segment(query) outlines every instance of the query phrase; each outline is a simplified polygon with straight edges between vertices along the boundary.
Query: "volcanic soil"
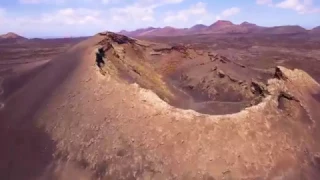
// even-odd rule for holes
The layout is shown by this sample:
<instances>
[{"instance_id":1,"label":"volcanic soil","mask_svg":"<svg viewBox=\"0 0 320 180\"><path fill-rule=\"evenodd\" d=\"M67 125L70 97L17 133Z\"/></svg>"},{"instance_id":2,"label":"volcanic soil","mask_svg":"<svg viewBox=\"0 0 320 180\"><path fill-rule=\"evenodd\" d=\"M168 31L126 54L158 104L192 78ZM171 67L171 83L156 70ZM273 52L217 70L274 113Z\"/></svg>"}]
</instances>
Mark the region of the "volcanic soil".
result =
<instances>
[{"instance_id":1,"label":"volcanic soil","mask_svg":"<svg viewBox=\"0 0 320 180\"><path fill-rule=\"evenodd\" d=\"M0 176L6 179L317 179L320 175L320 145L317 140L320 136L319 121L320 94L318 49L319 42L308 37L284 37L268 36L268 40L261 36L221 36L217 37L205 35L178 37L170 37L170 43L166 37L159 37L135 39L109 32L104 32L82 41L75 45L71 43L62 48L63 43L40 53L47 58L35 61L32 57L32 66L18 57L16 61L24 63L22 67L4 65L2 77L4 77L2 102L3 106L0 112L1 125ZM94 53L97 46L102 46L106 53L106 65L100 71L94 63ZM14 57L24 54L25 49L7 56ZM18 75L14 78L9 78L13 71ZM292 43L297 41L301 42L301 47ZM28 79L26 73L32 73ZM312 48L307 50L307 44Z\"/></svg>"}]
</instances>

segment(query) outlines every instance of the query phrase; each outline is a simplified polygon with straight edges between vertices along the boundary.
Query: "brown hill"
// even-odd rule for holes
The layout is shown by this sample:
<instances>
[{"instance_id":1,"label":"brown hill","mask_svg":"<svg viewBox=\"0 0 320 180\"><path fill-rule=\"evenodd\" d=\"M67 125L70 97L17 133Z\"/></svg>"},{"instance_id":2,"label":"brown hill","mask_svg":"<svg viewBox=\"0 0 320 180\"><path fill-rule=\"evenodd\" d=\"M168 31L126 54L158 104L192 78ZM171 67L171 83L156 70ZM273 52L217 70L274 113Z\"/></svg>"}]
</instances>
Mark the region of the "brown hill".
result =
<instances>
[{"instance_id":1,"label":"brown hill","mask_svg":"<svg viewBox=\"0 0 320 180\"><path fill-rule=\"evenodd\" d=\"M207 31L216 31L224 28L233 26L234 24L232 22L223 20L218 20L218 21L214 23L207 28Z\"/></svg>"},{"instance_id":2,"label":"brown hill","mask_svg":"<svg viewBox=\"0 0 320 180\"><path fill-rule=\"evenodd\" d=\"M202 24L198 24L193 26L192 27L181 30L180 35L185 35L198 34L205 33L206 30L208 26Z\"/></svg>"},{"instance_id":3,"label":"brown hill","mask_svg":"<svg viewBox=\"0 0 320 180\"><path fill-rule=\"evenodd\" d=\"M9 32L9 33L1 35L0 36L1 39L28 39L24 37L12 32Z\"/></svg>"},{"instance_id":4,"label":"brown hill","mask_svg":"<svg viewBox=\"0 0 320 180\"><path fill-rule=\"evenodd\" d=\"M213 33L230 34L243 34L251 32L248 30L251 29L251 28L243 26L237 25L230 25L232 26L227 26L219 28L220 29L215 29L210 31L206 31L209 33Z\"/></svg>"},{"instance_id":5,"label":"brown hill","mask_svg":"<svg viewBox=\"0 0 320 180\"><path fill-rule=\"evenodd\" d=\"M195 25L188 29L191 30L200 31L206 29L208 26L202 24L199 24Z\"/></svg>"},{"instance_id":6,"label":"brown hill","mask_svg":"<svg viewBox=\"0 0 320 180\"><path fill-rule=\"evenodd\" d=\"M129 36L142 36L151 32L152 31L158 29L153 27L149 27L147 28L143 28L132 31L127 31L123 30L118 33L124 35Z\"/></svg>"},{"instance_id":7,"label":"brown hill","mask_svg":"<svg viewBox=\"0 0 320 180\"><path fill-rule=\"evenodd\" d=\"M241 26L245 26L254 27L258 25L251 23L250 23L246 21L240 24Z\"/></svg>"},{"instance_id":8,"label":"brown hill","mask_svg":"<svg viewBox=\"0 0 320 180\"><path fill-rule=\"evenodd\" d=\"M15 43L22 42L28 40L28 39L24 37L14 33L10 32L9 33L1 35L0 36L0 43Z\"/></svg>"},{"instance_id":9,"label":"brown hill","mask_svg":"<svg viewBox=\"0 0 320 180\"><path fill-rule=\"evenodd\" d=\"M296 34L307 33L307 30L300 26L294 25L290 25L288 26L279 26L267 28L262 29L257 33L274 34Z\"/></svg>"},{"instance_id":10,"label":"brown hill","mask_svg":"<svg viewBox=\"0 0 320 180\"><path fill-rule=\"evenodd\" d=\"M126 30L122 30L118 32L120 33L119 34L123 35L127 35L131 32Z\"/></svg>"},{"instance_id":11,"label":"brown hill","mask_svg":"<svg viewBox=\"0 0 320 180\"><path fill-rule=\"evenodd\" d=\"M311 30L310 29L310 33L315 34L320 34L320 26L316 27Z\"/></svg>"},{"instance_id":12,"label":"brown hill","mask_svg":"<svg viewBox=\"0 0 320 180\"><path fill-rule=\"evenodd\" d=\"M239 25L234 24L229 21L218 21L212 25L208 28L206 32L208 33L212 33L231 34L242 34L251 33L261 28L261 27L258 26L254 24L246 22L244 22Z\"/></svg>"},{"instance_id":13,"label":"brown hill","mask_svg":"<svg viewBox=\"0 0 320 180\"><path fill-rule=\"evenodd\" d=\"M183 35L186 30L187 29L181 29L168 26L167 26L163 28L156 28L149 31L146 31L146 32L139 34L142 36L172 36Z\"/></svg>"}]
</instances>

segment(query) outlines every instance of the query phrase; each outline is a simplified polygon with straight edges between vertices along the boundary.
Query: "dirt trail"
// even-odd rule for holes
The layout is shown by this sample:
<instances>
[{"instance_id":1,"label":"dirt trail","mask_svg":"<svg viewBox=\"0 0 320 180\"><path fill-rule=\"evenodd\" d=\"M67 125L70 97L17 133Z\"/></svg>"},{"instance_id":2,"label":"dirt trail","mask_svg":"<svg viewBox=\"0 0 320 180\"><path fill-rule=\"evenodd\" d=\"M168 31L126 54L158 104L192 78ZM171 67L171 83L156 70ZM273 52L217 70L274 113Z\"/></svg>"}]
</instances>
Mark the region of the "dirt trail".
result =
<instances>
[{"instance_id":1,"label":"dirt trail","mask_svg":"<svg viewBox=\"0 0 320 180\"><path fill-rule=\"evenodd\" d=\"M270 94L258 105L245 109L238 113L226 115L206 115L190 110L184 110L171 106L150 90L143 89L136 84L129 84L116 78L111 68L114 64L110 60L107 74L103 77L93 64L95 45L106 37L98 35L81 43L49 65L19 93L7 103L6 107L1 113L1 134L0 144L9 145L1 149L0 155L6 160L0 162L0 176L9 179L32 179L36 177L44 179L51 177L55 179L132 179L280 179L316 179L320 174L318 134L319 130L317 117L319 113L310 108L319 106L320 102L312 100L311 96L320 92L320 86L305 73L280 68L287 80L275 79L269 80L268 90ZM299 101L290 100L289 95L284 95L283 110L278 108L278 98L282 91L290 92L293 97L297 97ZM307 117L312 117L312 121L302 121ZM45 86L39 87L38 83L45 83ZM303 81L305 86L299 86ZM313 112L306 112L305 108ZM16 151L9 148L16 147ZM16 157L16 153L22 155Z\"/></svg>"}]
</instances>

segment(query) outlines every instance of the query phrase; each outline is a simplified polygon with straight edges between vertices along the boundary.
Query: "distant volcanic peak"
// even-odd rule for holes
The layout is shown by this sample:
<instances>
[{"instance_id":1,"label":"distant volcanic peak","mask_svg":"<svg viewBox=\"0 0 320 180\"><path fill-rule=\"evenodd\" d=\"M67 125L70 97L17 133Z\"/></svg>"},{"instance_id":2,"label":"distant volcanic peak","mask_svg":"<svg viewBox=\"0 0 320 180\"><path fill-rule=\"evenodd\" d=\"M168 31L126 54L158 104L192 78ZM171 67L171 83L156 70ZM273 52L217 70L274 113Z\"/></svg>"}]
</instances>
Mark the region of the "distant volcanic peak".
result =
<instances>
[{"instance_id":1,"label":"distant volcanic peak","mask_svg":"<svg viewBox=\"0 0 320 180\"><path fill-rule=\"evenodd\" d=\"M285 26L278 26L278 28L292 30L302 31L306 31L306 29L298 25L289 25Z\"/></svg>"},{"instance_id":2,"label":"distant volcanic peak","mask_svg":"<svg viewBox=\"0 0 320 180\"><path fill-rule=\"evenodd\" d=\"M304 30L306 29L298 25L285 25L283 26L274 26L273 28L289 29L299 29Z\"/></svg>"},{"instance_id":3,"label":"distant volcanic peak","mask_svg":"<svg viewBox=\"0 0 320 180\"><path fill-rule=\"evenodd\" d=\"M118 33L128 33L128 31L124 30L122 30Z\"/></svg>"},{"instance_id":4,"label":"distant volcanic peak","mask_svg":"<svg viewBox=\"0 0 320 180\"><path fill-rule=\"evenodd\" d=\"M308 32L307 30L300 26L294 25L289 25L285 26L279 26L268 28L267 28L265 32L272 34L289 34L304 33Z\"/></svg>"},{"instance_id":5,"label":"distant volcanic peak","mask_svg":"<svg viewBox=\"0 0 320 180\"><path fill-rule=\"evenodd\" d=\"M258 26L256 24L250 23L246 21L240 24L242 26Z\"/></svg>"},{"instance_id":6,"label":"distant volcanic peak","mask_svg":"<svg viewBox=\"0 0 320 180\"><path fill-rule=\"evenodd\" d=\"M152 27L149 27L145 28L141 28L134 31L148 31L156 29L157 28Z\"/></svg>"},{"instance_id":7,"label":"distant volcanic peak","mask_svg":"<svg viewBox=\"0 0 320 180\"><path fill-rule=\"evenodd\" d=\"M20 35L16 35L18 34L11 32L7 32L9 33L5 34L6 36L17 37Z\"/></svg>"},{"instance_id":8,"label":"distant volcanic peak","mask_svg":"<svg viewBox=\"0 0 320 180\"><path fill-rule=\"evenodd\" d=\"M199 30L207 28L207 26L202 24L198 24L193 26L189 29L194 30Z\"/></svg>"},{"instance_id":9,"label":"distant volcanic peak","mask_svg":"<svg viewBox=\"0 0 320 180\"><path fill-rule=\"evenodd\" d=\"M310 30L311 34L312 33L320 34L320 26L319 26L317 27L316 27Z\"/></svg>"},{"instance_id":10,"label":"distant volcanic peak","mask_svg":"<svg viewBox=\"0 0 320 180\"><path fill-rule=\"evenodd\" d=\"M202 24L199 24L195 25L188 29L187 30L194 32L200 32L205 30L209 27L207 26Z\"/></svg>"},{"instance_id":11,"label":"distant volcanic peak","mask_svg":"<svg viewBox=\"0 0 320 180\"><path fill-rule=\"evenodd\" d=\"M154 27L148 27L144 30L153 30L157 28Z\"/></svg>"},{"instance_id":12,"label":"distant volcanic peak","mask_svg":"<svg viewBox=\"0 0 320 180\"><path fill-rule=\"evenodd\" d=\"M226 20L219 20L217 21L213 24L210 26L228 26L235 25L231 22Z\"/></svg>"},{"instance_id":13,"label":"distant volcanic peak","mask_svg":"<svg viewBox=\"0 0 320 180\"><path fill-rule=\"evenodd\" d=\"M170 26L166 26L162 29L177 29L175 28Z\"/></svg>"},{"instance_id":14,"label":"distant volcanic peak","mask_svg":"<svg viewBox=\"0 0 320 180\"><path fill-rule=\"evenodd\" d=\"M21 38L25 39L25 38L15 33L11 32L8 33L0 36L0 38L7 39L23 39Z\"/></svg>"}]
</instances>

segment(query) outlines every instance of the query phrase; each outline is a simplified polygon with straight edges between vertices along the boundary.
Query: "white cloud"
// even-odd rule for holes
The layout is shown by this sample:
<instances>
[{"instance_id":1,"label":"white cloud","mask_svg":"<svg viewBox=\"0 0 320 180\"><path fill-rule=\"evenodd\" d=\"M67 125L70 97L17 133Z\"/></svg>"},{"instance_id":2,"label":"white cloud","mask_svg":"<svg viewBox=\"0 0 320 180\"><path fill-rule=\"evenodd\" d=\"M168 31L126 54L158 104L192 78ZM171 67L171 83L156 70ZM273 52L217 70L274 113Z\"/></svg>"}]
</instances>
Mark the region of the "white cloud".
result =
<instances>
[{"instance_id":1,"label":"white cloud","mask_svg":"<svg viewBox=\"0 0 320 180\"><path fill-rule=\"evenodd\" d=\"M35 14L31 15L25 14L20 16L14 15L14 12L10 12L10 15L0 15L0 33L8 31L12 31L23 34L35 34L39 32L43 32L47 34L53 33L58 34L64 31L77 32L95 33L99 31L109 30L117 31L121 29L132 29L146 26L146 24L151 25L158 25L160 21L156 21L156 15L157 8L168 5L179 4L185 0L133 0L129 2L122 0L18 0L21 6L28 5L46 4L47 5L61 5L73 7L75 2L77 6L81 5L87 7L92 7L92 5L106 5L104 9L100 6L99 9L81 8L68 8L52 11L48 11L42 14ZM118 6L117 3L122 3L122 6Z\"/></svg>"},{"instance_id":2,"label":"white cloud","mask_svg":"<svg viewBox=\"0 0 320 180\"><path fill-rule=\"evenodd\" d=\"M290 9L295 11L299 13L300 14L314 13L318 13L320 12L320 8L319 7L315 7L313 3L313 0L284 0L277 3L275 3L271 0L257 0L256 3L260 5L267 5L278 8L285 9Z\"/></svg>"},{"instance_id":3,"label":"white cloud","mask_svg":"<svg viewBox=\"0 0 320 180\"><path fill-rule=\"evenodd\" d=\"M4 24L5 26L5 20L6 10L5 9L0 7L0 31L3 26Z\"/></svg>"},{"instance_id":4,"label":"white cloud","mask_svg":"<svg viewBox=\"0 0 320 180\"><path fill-rule=\"evenodd\" d=\"M120 2L120 0L101 0L101 3L104 4L115 4ZM95 1L93 0L86 0L89 1Z\"/></svg>"},{"instance_id":5,"label":"white cloud","mask_svg":"<svg viewBox=\"0 0 320 180\"><path fill-rule=\"evenodd\" d=\"M20 16L15 15L11 11L9 15L1 15L5 13L0 12L0 29L0 33L11 31L22 34L35 34L39 33L46 34L60 34L68 31L72 34L83 33L89 34L107 30L116 31L130 27L132 29L146 26L146 24L155 25L159 23L155 21L155 10L160 7L170 4L175 4L183 2L183 0L166 0L162 1L156 0L138 0L123 6L110 6L103 9L100 6L99 9L81 8L66 8L54 11L47 11L46 13L29 15L25 14ZM22 4L28 4L33 5L42 3L51 4L63 3L70 4L76 0L18 0ZM96 4L97 1L102 5L105 4L115 4L121 2L122 4L124 0L80 0L76 2L84 2L88 5Z\"/></svg>"},{"instance_id":6,"label":"white cloud","mask_svg":"<svg viewBox=\"0 0 320 180\"><path fill-rule=\"evenodd\" d=\"M0 7L0 17L4 15L5 15L6 11L5 9Z\"/></svg>"},{"instance_id":7,"label":"white cloud","mask_svg":"<svg viewBox=\"0 0 320 180\"><path fill-rule=\"evenodd\" d=\"M38 4L43 2L43 0L20 0L19 2L22 4Z\"/></svg>"},{"instance_id":8,"label":"white cloud","mask_svg":"<svg viewBox=\"0 0 320 180\"><path fill-rule=\"evenodd\" d=\"M178 4L183 2L185 0L138 0L136 4L134 5L141 6L147 7L146 6L154 8L170 4Z\"/></svg>"},{"instance_id":9,"label":"white cloud","mask_svg":"<svg viewBox=\"0 0 320 180\"><path fill-rule=\"evenodd\" d=\"M74 25L85 24L90 25L94 24L98 24L102 21L101 16L101 12L97 10L88 9L82 8L76 9L70 8L66 8L68 9L63 9L56 12L52 14L48 14L44 15L41 19L43 22L52 23L52 22L65 24L70 25Z\"/></svg>"},{"instance_id":10,"label":"white cloud","mask_svg":"<svg viewBox=\"0 0 320 180\"><path fill-rule=\"evenodd\" d=\"M4 15L2 18L2 23L5 25L0 28L1 33L12 31L23 35L23 34L32 32L34 34L64 34L62 33L74 34L83 33L83 29L96 32L106 30L107 28L106 26L107 24L102 17L103 17L102 12L98 10L89 9L81 8L76 9L70 8L66 8L54 12L42 14L37 16L31 16L9 17Z\"/></svg>"},{"instance_id":11,"label":"white cloud","mask_svg":"<svg viewBox=\"0 0 320 180\"><path fill-rule=\"evenodd\" d=\"M228 19L230 17L240 13L241 9L237 7L231 7L233 8L226 9L216 16L216 20L224 19Z\"/></svg>"},{"instance_id":12,"label":"white cloud","mask_svg":"<svg viewBox=\"0 0 320 180\"><path fill-rule=\"evenodd\" d=\"M156 22L155 14L155 10L160 7L163 6L171 4L177 4L183 2L183 0L161 0L163 1L155 0L138 0L138 1L130 5L124 7L112 8L110 10L111 17L112 21L117 22L117 23L123 25L127 25L129 21L130 23L131 28L135 28L140 26L145 26L146 23L152 24L152 23Z\"/></svg>"},{"instance_id":13,"label":"white cloud","mask_svg":"<svg viewBox=\"0 0 320 180\"><path fill-rule=\"evenodd\" d=\"M101 0L102 4L109 4L111 1L112 0Z\"/></svg>"},{"instance_id":14,"label":"white cloud","mask_svg":"<svg viewBox=\"0 0 320 180\"><path fill-rule=\"evenodd\" d=\"M276 7L286 9L291 9L296 11L301 14L311 13L320 12L320 9L313 6L313 1L311 0L285 0L275 5Z\"/></svg>"},{"instance_id":15,"label":"white cloud","mask_svg":"<svg viewBox=\"0 0 320 180\"><path fill-rule=\"evenodd\" d=\"M271 0L256 0L256 3L260 5L264 5L267 4L268 5L273 4L273 1Z\"/></svg>"},{"instance_id":16,"label":"white cloud","mask_svg":"<svg viewBox=\"0 0 320 180\"><path fill-rule=\"evenodd\" d=\"M237 14L240 13L240 8L234 7L227 9L222 12L221 15L221 16L225 17L229 17Z\"/></svg>"},{"instance_id":17,"label":"white cloud","mask_svg":"<svg viewBox=\"0 0 320 180\"><path fill-rule=\"evenodd\" d=\"M24 4L36 4L47 3L62 4L66 2L68 0L19 0L19 3Z\"/></svg>"},{"instance_id":18,"label":"white cloud","mask_svg":"<svg viewBox=\"0 0 320 180\"><path fill-rule=\"evenodd\" d=\"M79 3L90 4L95 3L98 1L96 0L19 0L19 3L23 5L33 5L44 4L65 5L69 3L71 5L75 3ZM122 0L99 0L99 3L104 4L116 3Z\"/></svg>"},{"instance_id":19,"label":"white cloud","mask_svg":"<svg viewBox=\"0 0 320 180\"><path fill-rule=\"evenodd\" d=\"M164 19L164 22L167 23L188 22L187 21L192 17L199 17L207 15L208 13L206 9L206 4L200 2L196 4L191 6L189 9L181 10L175 13L169 12L167 14Z\"/></svg>"},{"instance_id":20,"label":"white cloud","mask_svg":"<svg viewBox=\"0 0 320 180\"><path fill-rule=\"evenodd\" d=\"M26 35L31 34L35 36L40 36L44 34L51 35L67 34L80 35L91 35L101 31L109 30L112 31L119 31L123 29L130 30L150 26L161 27L170 25L176 27L189 27L197 23L209 24L213 23L215 17L207 8L206 4L202 2L198 2L185 9L174 11L170 11L172 5L180 4L185 0L131 0L130 3L123 4L125 0L38 0L20 0L20 3L27 3L31 4L43 3L47 3L46 5L61 3L65 6L74 7L71 2L86 2L85 7L96 7L99 9L87 8L64 8L56 10L46 11L46 13L37 13L18 15L19 13L12 11L6 13L5 9L0 9L0 34L12 31L22 35ZM226 18L239 13L240 8L231 8L224 11L218 15L222 18ZM168 12L162 12L164 8L168 8ZM96 6L98 1L101 6ZM121 6L116 3L121 3ZM105 6L101 5L108 4Z\"/></svg>"},{"instance_id":21,"label":"white cloud","mask_svg":"<svg viewBox=\"0 0 320 180\"><path fill-rule=\"evenodd\" d=\"M155 20L154 15L154 9L150 7L129 6L128 6L127 7L121 8L112 8L111 11L112 16L111 19L118 22L119 23L123 23L127 24L128 22L133 23L147 22L151 22Z\"/></svg>"}]
</instances>

